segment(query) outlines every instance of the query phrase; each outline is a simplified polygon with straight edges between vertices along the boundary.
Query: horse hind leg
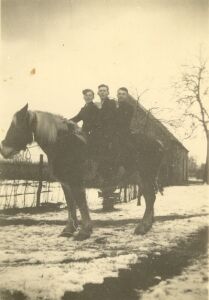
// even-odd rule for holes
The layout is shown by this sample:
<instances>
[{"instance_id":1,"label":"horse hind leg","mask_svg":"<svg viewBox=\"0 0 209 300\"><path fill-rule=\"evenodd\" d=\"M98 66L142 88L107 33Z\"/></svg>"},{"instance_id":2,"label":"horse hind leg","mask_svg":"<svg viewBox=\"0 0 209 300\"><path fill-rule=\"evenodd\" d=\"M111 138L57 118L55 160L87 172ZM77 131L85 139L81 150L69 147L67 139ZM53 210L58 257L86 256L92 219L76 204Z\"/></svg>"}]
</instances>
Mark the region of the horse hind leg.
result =
<instances>
[{"instance_id":1,"label":"horse hind leg","mask_svg":"<svg viewBox=\"0 0 209 300\"><path fill-rule=\"evenodd\" d=\"M142 235L148 232L151 228L154 221L154 203L156 198L154 185L152 181L148 180L144 180L146 181L143 184L143 188L142 193L144 197L146 205L146 207L144 215L142 219L136 227L134 233L138 235Z\"/></svg>"},{"instance_id":2,"label":"horse hind leg","mask_svg":"<svg viewBox=\"0 0 209 300\"><path fill-rule=\"evenodd\" d=\"M67 237L71 237L75 231L76 231L78 226L78 222L76 214L76 204L73 197L71 190L69 186L65 184L62 184L62 188L64 193L67 205L68 211L68 219L67 223L60 236Z\"/></svg>"}]
</instances>

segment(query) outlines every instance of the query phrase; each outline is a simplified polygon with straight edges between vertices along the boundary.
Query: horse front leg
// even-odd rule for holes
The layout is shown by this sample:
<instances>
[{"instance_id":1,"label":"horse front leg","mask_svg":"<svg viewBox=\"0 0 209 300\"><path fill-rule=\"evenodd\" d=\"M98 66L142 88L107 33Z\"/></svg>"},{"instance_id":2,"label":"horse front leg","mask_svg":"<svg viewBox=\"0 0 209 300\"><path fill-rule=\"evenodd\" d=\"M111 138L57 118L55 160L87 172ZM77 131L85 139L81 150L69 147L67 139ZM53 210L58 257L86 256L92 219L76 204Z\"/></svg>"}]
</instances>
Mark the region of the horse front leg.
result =
<instances>
[{"instance_id":1,"label":"horse front leg","mask_svg":"<svg viewBox=\"0 0 209 300\"><path fill-rule=\"evenodd\" d=\"M75 186L71 188L73 197L79 209L81 216L81 221L82 221L80 230L74 235L76 240L83 240L89 238L92 232L92 222L90 217L88 205L87 205L85 189L82 187L78 186L78 187Z\"/></svg>"},{"instance_id":2,"label":"horse front leg","mask_svg":"<svg viewBox=\"0 0 209 300\"><path fill-rule=\"evenodd\" d=\"M67 237L71 237L75 231L76 231L78 226L78 222L76 214L76 205L70 186L67 184L62 184L62 188L64 193L67 205L68 211L68 219L67 223L65 227L60 235L61 236Z\"/></svg>"},{"instance_id":3,"label":"horse front leg","mask_svg":"<svg viewBox=\"0 0 209 300\"><path fill-rule=\"evenodd\" d=\"M146 207L144 215L142 219L136 227L134 233L142 235L148 232L151 228L154 221L154 203L156 198L154 186L153 182L149 180L147 180L147 181L143 183L143 186L142 193L144 197L145 201Z\"/></svg>"}]
</instances>

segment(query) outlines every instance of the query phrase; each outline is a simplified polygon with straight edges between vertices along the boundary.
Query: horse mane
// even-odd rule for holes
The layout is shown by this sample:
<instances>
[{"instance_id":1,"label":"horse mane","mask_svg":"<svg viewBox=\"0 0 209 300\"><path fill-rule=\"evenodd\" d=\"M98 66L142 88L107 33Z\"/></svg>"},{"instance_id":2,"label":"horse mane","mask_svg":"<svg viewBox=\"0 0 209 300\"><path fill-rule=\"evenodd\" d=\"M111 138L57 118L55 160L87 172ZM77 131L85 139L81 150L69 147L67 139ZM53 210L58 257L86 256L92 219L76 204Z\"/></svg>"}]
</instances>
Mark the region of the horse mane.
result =
<instances>
[{"instance_id":1,"label":"horse mane","mask_svg":"<svg viewBox=\"0 0 209 300\"><path fill-rule=\"evenodd\" d=\"M58 138L58 134L61 132L72 131L72 133L77 131L79 127L78 127L76 123L69 121L62 116L50 113L48 112L36 111L32 113L34 113L36 122L35 121L36 126L35 127L35 135L39 142L46 144L55 144Z\"/></svg>"}]
</instances>

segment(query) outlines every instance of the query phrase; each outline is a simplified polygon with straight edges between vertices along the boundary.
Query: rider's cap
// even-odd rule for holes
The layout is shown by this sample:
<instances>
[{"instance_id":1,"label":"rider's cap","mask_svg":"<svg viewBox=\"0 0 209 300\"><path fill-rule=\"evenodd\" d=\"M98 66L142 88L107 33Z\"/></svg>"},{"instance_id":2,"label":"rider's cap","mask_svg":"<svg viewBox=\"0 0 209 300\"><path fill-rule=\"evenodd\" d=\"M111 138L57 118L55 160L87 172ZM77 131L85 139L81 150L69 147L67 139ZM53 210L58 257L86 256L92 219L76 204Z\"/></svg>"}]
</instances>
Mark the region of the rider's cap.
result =
<instances>
[{"instance_id":1,"label":"rider's cap","mask_svg":"<svg viewBox=\"0 0 209 300\"><path fill-rule=\"evenodd\" d=\"M94 91L90 89L85 89L82 91L83 95L85 95L89 92L91 92L94 96Z\"/></svg>"},{"instance_id":2,"label":"rider's cap","mask_svg":"<svg viewBox=\"0 0 209 300\"><path fill-rule=\"evenodd\" d=\"M124 91L128 93L128 89L125 87L121 87L117 90L119 91L120 90Z\"/></svg>"},{"instance_id":3,"label":"rider's cap","mask_svg":"<svg viewBox=\"0 0 209 300\"><path fill-rule=\"evenodd\" d=\"M102 86L103 87L107 88L108 92L109 90L109 86L105 84L100 84L98 87L99 90Z\"/></svg>"}]
</instances>

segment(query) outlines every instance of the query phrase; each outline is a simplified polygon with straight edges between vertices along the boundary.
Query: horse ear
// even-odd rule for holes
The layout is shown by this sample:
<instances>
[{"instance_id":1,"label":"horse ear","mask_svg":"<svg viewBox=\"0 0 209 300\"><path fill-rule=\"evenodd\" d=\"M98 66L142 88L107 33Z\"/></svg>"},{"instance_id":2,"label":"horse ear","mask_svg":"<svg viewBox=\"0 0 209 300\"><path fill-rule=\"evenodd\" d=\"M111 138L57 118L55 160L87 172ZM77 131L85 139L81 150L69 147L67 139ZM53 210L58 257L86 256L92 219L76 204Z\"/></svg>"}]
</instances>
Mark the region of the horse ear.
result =
<instances>
[{"instance_id":1,"label":"horse ear","mask_svg":"<svg viewBox=\"0 0 209 300\"><path fill-rule=\"evenodd\" d=\"M20 111L24 113L26 113L28 110L28 102Z\"/></svg>"},{"instance_id":2,"label":"horse ear","mask_svg":"<svg viewBox=\"0 0 209 300\"><path fill-rule=\"evenodd\" d=\"M21 119L25 117L27 113L28 109L28 102L22 109L17 112L17 113L18 118L22 118Z\"/></svg>"},{"instance_id":3,"label":"horse ear","mask_svg":"<svg viewBox=\"0 0 209 300\"><path fill-rule=\"evenodd\" d=\"M28 109L28 103L18 112L22 114L23 114L23 115L27 113Z\"/></svg>"}]
</instances>

